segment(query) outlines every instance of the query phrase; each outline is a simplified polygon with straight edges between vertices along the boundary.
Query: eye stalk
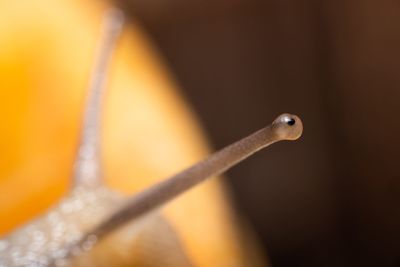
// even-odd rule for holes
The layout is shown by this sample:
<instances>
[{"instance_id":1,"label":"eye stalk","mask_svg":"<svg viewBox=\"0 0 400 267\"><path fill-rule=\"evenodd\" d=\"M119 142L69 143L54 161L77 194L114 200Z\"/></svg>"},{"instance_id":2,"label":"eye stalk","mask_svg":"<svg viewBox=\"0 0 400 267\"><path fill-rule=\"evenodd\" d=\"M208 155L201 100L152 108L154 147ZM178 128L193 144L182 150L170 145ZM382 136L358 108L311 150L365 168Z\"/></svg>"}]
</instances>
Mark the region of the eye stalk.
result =
<instances>
[{"instance_id":1,"label":"eye stalk","mask_svg":"<svg viewBox=\"0 0 400 267\"><path fill-rule=\"evenodd\" d=\"M279 139L288 140L294 140L298 139L301 135L303 130L303 126L302 122L298 116L286 113L285 113L276 118L272 124L272 131L276 134Z\"/></svg>"},{"instance_id":2,"label":"eye stalk","mask_svg":"<svg viewBox=\"0 0 400 267\"><path fill-rule=\"evenodd\" d=\"M300 137L303 129L301 120L297 116L289 114L282 114L270 125L228 146L214 153L207 158L171 177L139 193L132 197L118 210L91 232L87 236L93 235L99 238L99 239L128 222L141 216L162 205L210 177L214 177L219 175L258 151L274 143L284 140L295 140Z\"/></svg>"}]
</instances>

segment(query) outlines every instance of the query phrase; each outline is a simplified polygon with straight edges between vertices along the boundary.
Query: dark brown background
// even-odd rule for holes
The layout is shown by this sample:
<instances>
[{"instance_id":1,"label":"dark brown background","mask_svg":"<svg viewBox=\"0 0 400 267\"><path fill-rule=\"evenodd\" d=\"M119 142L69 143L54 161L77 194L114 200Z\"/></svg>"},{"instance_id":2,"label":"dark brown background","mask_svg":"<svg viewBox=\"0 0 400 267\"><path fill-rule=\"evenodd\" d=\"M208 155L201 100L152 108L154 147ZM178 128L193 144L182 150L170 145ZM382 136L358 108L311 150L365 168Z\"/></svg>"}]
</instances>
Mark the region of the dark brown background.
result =
<instances>
[{"instance_id":1,"label":"dark brown background","mask_svg":"<svg viewBox=\"0 0 400 267\"><path fill-rule=\"evenodd\" d=\"M270 256L274 266L400 266L400 105L400 1L388 0L329 0L325 1L267 0L216 0L212 1L192 0L155 0L149 1L123 0L122 4L132 17L142 23L170 65L188 98L204 125L215 147L219 148L267 124L281 112L294 112L304 119L305 132L300 142L279 144L240 165L229 173L229 180L238 208L249 218Z\"/></svg>"}]
</instances>

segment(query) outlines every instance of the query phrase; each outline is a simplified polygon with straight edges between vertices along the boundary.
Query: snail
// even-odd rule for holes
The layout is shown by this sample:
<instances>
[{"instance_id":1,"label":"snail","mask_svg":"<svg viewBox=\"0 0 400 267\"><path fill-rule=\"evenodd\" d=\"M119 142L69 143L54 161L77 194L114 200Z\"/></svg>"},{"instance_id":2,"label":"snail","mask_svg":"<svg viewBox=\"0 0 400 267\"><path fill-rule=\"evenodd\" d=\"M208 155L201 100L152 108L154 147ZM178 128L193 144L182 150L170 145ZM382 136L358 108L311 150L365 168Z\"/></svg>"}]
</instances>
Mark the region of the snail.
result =
<instances>
[{"instance_id":1,"label":"snail","mask_svg":"<svg viewBox=\"0 0 400 267\"><path fill-rule=\"evenodd\" d=\"M109 256L119 252L118 246L137 243L154 242L141 234L145 232L156 232L163 228L162 235L168 236L163 240L168 240L166 246L175 247L174 253L163 253L163 244L155 246L157 256L145 266L161 266L157 258L163 258L163 266L193 266L173 230L157 211L161 206L205 180L222 173L261 149L281 140L296 140L301 136L303 127L301 121L297 116L285 113L279 116L268 126L218 151L196 164L171 177L164 180L133 196L125 197L102 183L99 147L99 137L100 111L105 87L107 68L124 21L123 13L112 9L106 17L102 42L91 78L87 107L84 117L80 144L75 166L73 187L67 196L41 216L11 233L0 240L0 267L7 266L109 266L119 259ZM127 255L119 255L127 262L135 261L135 251Z\"/></svg>"}]
</instances>

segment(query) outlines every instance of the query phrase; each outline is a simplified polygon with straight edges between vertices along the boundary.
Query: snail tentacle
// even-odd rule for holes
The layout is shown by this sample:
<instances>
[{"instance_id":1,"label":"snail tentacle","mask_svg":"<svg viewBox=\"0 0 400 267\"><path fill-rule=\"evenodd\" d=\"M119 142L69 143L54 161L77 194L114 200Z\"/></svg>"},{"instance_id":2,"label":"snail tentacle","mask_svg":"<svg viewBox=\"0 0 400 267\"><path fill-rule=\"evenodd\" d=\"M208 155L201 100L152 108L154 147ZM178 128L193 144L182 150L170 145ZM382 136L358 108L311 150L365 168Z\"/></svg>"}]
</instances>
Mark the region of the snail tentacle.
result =
<instances>
[{"instance_id":1,"label":"snail tentacle","mask_svg":"<svg viewBox=\"0 0 400 267\"><path fill-rule=\"evenodd\" d=\"M75 162L73 181L75 187L82 186L87 186L91 187L100 185L102 181L101 175L100 144L100 124L101 110L103 103L103 97L106 85L107 72L117 40L122 30L124 19L122 12L116 9L111 9L105 19L103 30L103 39L99 44L96 60L89 82L88 96L86 108L83 120L80 145L79 145L77 158Z\"/></svg>"}]
</instances>

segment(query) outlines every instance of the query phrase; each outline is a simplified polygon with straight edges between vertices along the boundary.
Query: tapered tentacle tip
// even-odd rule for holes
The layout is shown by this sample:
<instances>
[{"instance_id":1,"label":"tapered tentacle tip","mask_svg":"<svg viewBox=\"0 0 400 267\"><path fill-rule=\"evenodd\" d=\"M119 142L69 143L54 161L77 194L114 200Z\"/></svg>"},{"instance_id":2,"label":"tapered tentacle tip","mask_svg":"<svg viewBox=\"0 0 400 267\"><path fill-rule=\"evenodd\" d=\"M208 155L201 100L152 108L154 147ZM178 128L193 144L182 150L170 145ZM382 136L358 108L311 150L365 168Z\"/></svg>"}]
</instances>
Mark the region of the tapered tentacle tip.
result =
<instances>
[{"instance_id":1,"label":"tapered tentacle tip","mask_svg":"<svg viewBox=\"0 0 400 267\"><path fill-rule=\"evenodd\" d=\"M272 124L272 129L279 139L284 140L295 140L299 138L302 134L303 130L303 124L301 120L298 116L286 113L284 113L277 117Z\"/></svg>"},{"instance_id":2,"label":"tapered tentacle tip","mask_svg":"<svg viewBox=\"0 0 400 267\"><path fill-rule=\"evenodd\" d=\"M110 8L106 13L106 22L105 22L110 29L115 31L119 31L123 24L125 20L125 16L122 10L121 10L117 8Z\"/></svg>"}]
</instances>

